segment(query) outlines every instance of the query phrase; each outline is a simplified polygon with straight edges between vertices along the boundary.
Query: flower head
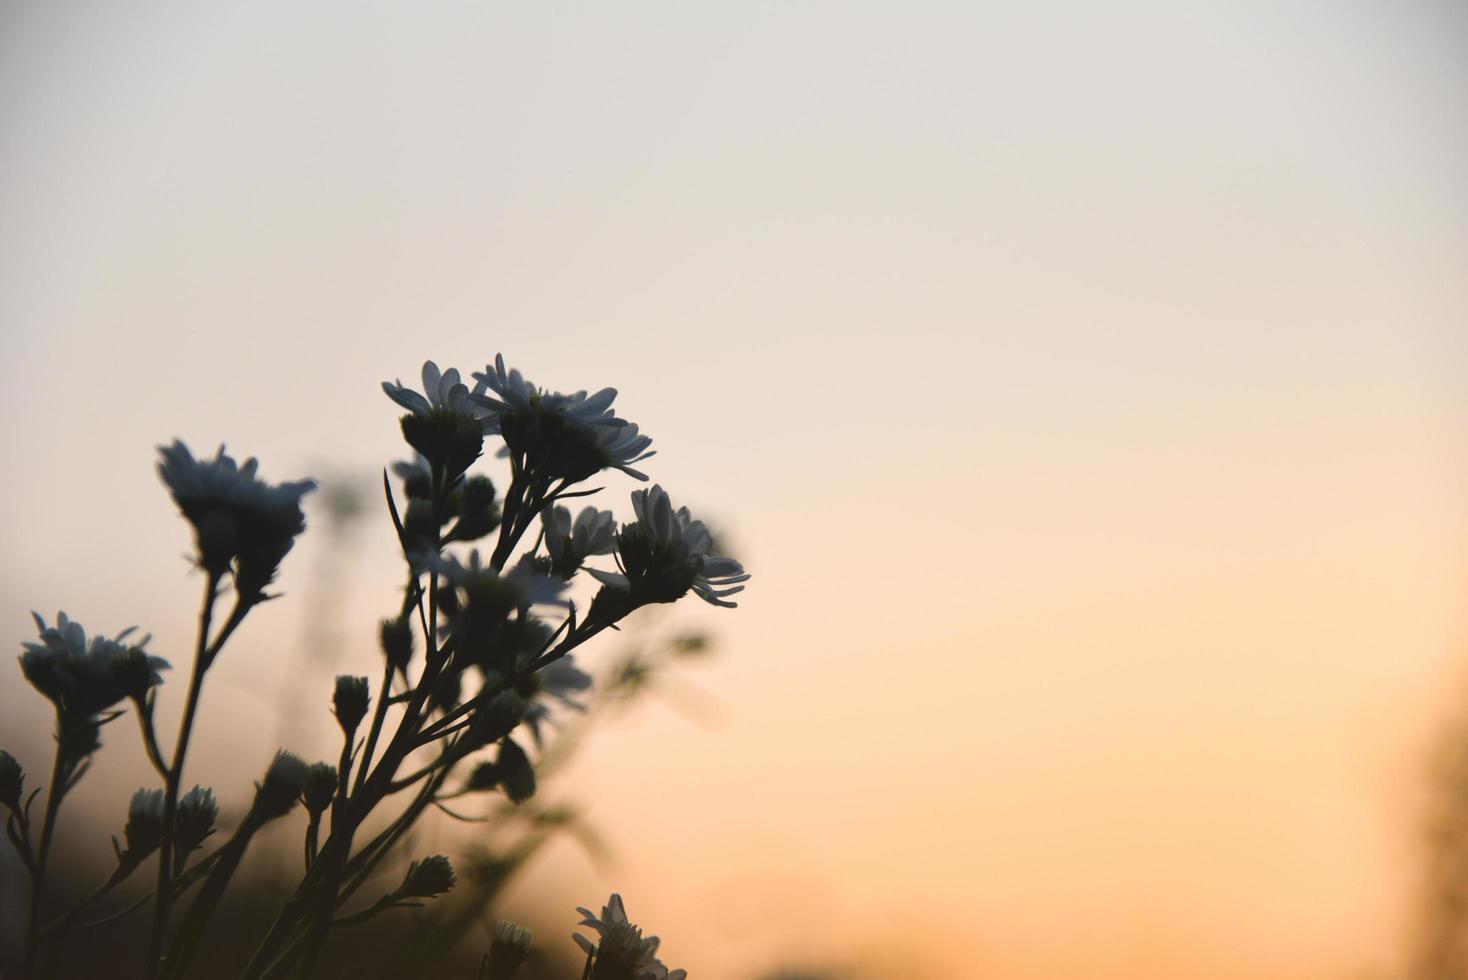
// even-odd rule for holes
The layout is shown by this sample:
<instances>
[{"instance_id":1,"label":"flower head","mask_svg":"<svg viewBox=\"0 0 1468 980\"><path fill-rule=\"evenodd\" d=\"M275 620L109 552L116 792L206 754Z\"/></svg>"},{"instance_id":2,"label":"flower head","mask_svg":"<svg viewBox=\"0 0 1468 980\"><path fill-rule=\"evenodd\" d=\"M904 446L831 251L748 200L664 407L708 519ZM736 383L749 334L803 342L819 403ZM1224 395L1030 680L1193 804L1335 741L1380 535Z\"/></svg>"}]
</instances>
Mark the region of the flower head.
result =
<instances>
[{"instance_id":1,"label":"flower head","mask_svg":"<svg viewBox=\"0 0 1468 980\"><path fill-rule=\"evenodd\" d=\"M411 864L404 881L398 890L397 898L431 898L449 891L455 883L456 879L451 863L448 858L442 855L435 855L420 861L416 861Z\"/></svg>"},{"instance_id":2,"label":"flower head","mask_svg":"<svg viewBox=\"0 0 1468 980\"><path fill-rule=\"evenodd\" d=\"M483 974L487 980L507 980L514 976L529 955L533 937L529 930L509 920L500 920L496 925L489 952L485 958Z\"/></svg>"},{"instance_id":3,"label":"flower head","mask_svg":"<svg viewBox=\"0 0 1468 980\"><path fill-rule=\"evenodd\" d=\"M367 712L370 700L369 681L366 676L340 675L336 678L333 696L334 712L345 735L349 737L354 733Z\"/></svg>"},{"instance_id":4,"label":"flower head","mask_svg":"<svg viewBox=\"0 0 1468 980\"><path fill-rule=\"evenodd\" d=\"M614 553L616 545L616 525L614 515L610 510L602 511L593 506L584 507L573 521L569 509L558 504L541 511L541 519L552 570L558 576L569 579L589 556Z\"/></svg>"},{"instance_id":5,"label":"flower head","mask_svg":"<svg viewBox=\"0 0 1468 980\"><path fill-rule=\"evenodd\" d=\"M478 550L473 548L465 561L454 555L432 552L415 554L415 566L422 570L436 572L445 584L463 594L459 604L459 623L467 627L491 628L498 625L515 610L542 604L565 606L569 603L563 596L568 583L554 577L538 574L528 564L519 563L506 574L497 574L491 566L484 563Z\"/></svg>"},{"instance_id":6,"label":"flower head","mask_svg":"<svg viewBox=\"0 0 1468 980\"><path fill-rule=\"evenodd\" d=\"M686 980L686 971L681 969L669 971L656 955L661 940L655 936L643 937L641 929L629 921L620 895L613 893L598 919L588 908L576 908L584 917L580 924L591 928L599 937L595 943L581 934L574 934L573 938L586 953L596 955L591 977L595 980Z\"/></svg>"},{"instance_id":7,"label":"flower head","mask_svg":"<svg viewBox=\"0 0 1468 980\"><path fill-rule=\"evenodd\" d=\"M300 500L317 486L311 479L272 486L256 477L258 463L253 457L238 465L221 446L213 460L196 460L184 442L177 440L170 446L160 448L159 472L183 515L194 525L200 566L217 577L232 566L240 598L248 604L265 599L263 590L273 579L280 563L306 525Z\"/></svg>"},{"instance_id":8,"label":"flower head","mask_svg":"<svg viewBox=\"0 0 1468 980\"><path fill-rule=\"evenodd\" d=\"M738 604L726 598L743 590L742 583L751 578L736 559L709 554L713 539L702 522L693 519L685 506L674 511L667 493L659 484L650 489L634 491L631 495L636 521L623 527L617 537L617 554L622 573L591 570L591 574L609 588L627 592L632 605L675 601L691 590L711 604L732 608Z\"/></svg>"},{"instance_id":9,"label":"flower head","mask_svg":"<svg viewBox=\"0 0 1468 980\"><path fill-rule=\"evenodd\" d=\"M309 813L314 816L321 814L331 803L338 788L338 772L336 766L326 762L312 763L308 768L302 791L302 801Z\"/></svg>"},{"instance_id":10,"label":"flower head","mask_svg":"<svg viewBox=\"0 0 1468 980\"><path fill-rule=\"evenodd\" d=\"M284 750L279 750L273 759L262 782L257 787L254 808L262 819L268 820L283 816L291 811L300 799L309 777L309 765L297 756Z\"/></svg>"},{"instance_id":11,"label":"flower head","mask_svg":"<svg viewBox=\"0 0 1468 980\"><path fill-rule=\"evenodd\" d=\"M94 634L89 640L82 625L59 612L56 627L50 627L39 614L33 613L40 640L26 642L20 660L23 673L29 682L55 705L59 713L78 720L99 714L126 698L142 701L151 687L161 682L160 671L170 668L167 660L147 654L145 647L150 638L146 636L134 645L125 641L134 628L125 629L114 638Z\"/></svg>"},{"instance_id":12,"label":"flower head","mask_svg":"<svg viewBox=\"0 0 1468 980\"><path fill-rule=\"evenodd\" d=\"M196 785L179 799L175 817L175 833L177 853L186 855L197 849L214 830L214 824L218 814L218 804L210 788L202 788Z\"/></svg>"},{"instance_id":13,"label":"flower head","mask_svg":"<svg viewBox=\"0 0 1468 980\"><path fill-rule=\"evenodd\" d=\"M405 439L433 465L445 466L451 477L463 473L482 451L483 434L492 430L493 421L490 415L471 398L471 392L461 381L457 368L442 372L432 360L425 362L422 369L423 395L398 383L382 382L383 391L395 402L409 412L400 419ZM485 389L482 383L476 385L473 394L481 394Z\"/></svg>"},{"instance_id":14,"label":"flower head","mask_svg":"<svg viewBox=\"0 0 1468 980\"><path fill-rule=\"evenodd\" d=\"M542 745L541 725L550 719L551 701L577 712L585 712L585 705L575 696L590 689L592 682L591 676L576 666L572 655L566 654L541 668L528 676L526 683L533 685L533 690L529 692L529 704L524 720L529 727L536 746Z\"/></svg>"},{"instance_id":15,"label":"flower head","mask_svg":"<svg viewBox=\"0 0 1468 980\"><path fill-rule=\"evenodd\" d=\"M477 389L470 397L493 417L487 430L501 434L512 456L521 458L526 466L545 480L563 479L574 484L606 468L616 468L642 481L648 477L630 465L655 454L646 450L652 439L639 434L637 426L617 417L610 407L618 392L609 386L589 395L585 390L569 394L544 390L528 381L515 369L507 370L502 355L496 354L495 363L473 377L494 393L493 397Z\"/></svg>"},{"instance_id":16,"label":"flower head","mask_svg":"<svg viewBox=\"0 0 1468 980\"><path fill-rule=\"evenodd\" d=\"M118 852L121 859L127 866L139 863L157 848L162 839L164 822L164 790L143 788L136 791L131 800L124 832L126 848Z\"/></svg>"}]
</instances>

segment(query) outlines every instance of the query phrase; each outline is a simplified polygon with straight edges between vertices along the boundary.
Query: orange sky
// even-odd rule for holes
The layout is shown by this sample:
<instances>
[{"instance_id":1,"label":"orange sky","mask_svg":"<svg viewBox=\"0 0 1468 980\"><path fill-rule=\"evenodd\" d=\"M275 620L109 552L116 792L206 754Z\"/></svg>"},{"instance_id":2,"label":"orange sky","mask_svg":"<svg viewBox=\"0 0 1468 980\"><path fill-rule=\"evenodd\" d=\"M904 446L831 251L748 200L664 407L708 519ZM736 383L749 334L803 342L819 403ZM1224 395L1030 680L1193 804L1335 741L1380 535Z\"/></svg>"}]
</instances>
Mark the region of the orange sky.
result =
<instances>
[{"instance_id":1,"label":"orange sky","mask_svg":"<svg viewBox=\"0 0 1468 980\"><path fill-rule=\"evenodd\" d=\"M598 903L615 887L698 980L739 980L792 955L881 963L894 976L1028 978L1331 977L1397 969L1405 953L1425 752L1467 685L1468 330L1464 16L1445 5L1131 3L1106 6L762 4L508 11L482 6L149 5L127 15L50 4L0 12L0 354L7 376L0 611L19 650L32 608L67 611L107 633L138 621L178 663L188 648L196 585L180 560L189 540L152 472L154 445L174 437L259 455L268 478L371 471L401 454L380 379L413 375L424 358L477 370L497 351L552 388L619 386L622 411L656 439L650 470L676 497L717 516L755 577L739 611L679 610L720 635L719 657L682 672L717 704L685 714L660 703L604 731L574 781L622 859L609 874L562 846L536 872L577 903ZM303 645L305 579L323 563L320 517L281 579L288 598L253 619L217 670L196 765L237 801L275 746L274 697ZM370 626L395 601L391 543L377 517L342 562L356 576L331 633L348 667L370 672ZM15 682L1 690L6 732L45 728L39 704ZM617 479L602 504L624 511L629 482Z\"/></svg>"}]
</instances>

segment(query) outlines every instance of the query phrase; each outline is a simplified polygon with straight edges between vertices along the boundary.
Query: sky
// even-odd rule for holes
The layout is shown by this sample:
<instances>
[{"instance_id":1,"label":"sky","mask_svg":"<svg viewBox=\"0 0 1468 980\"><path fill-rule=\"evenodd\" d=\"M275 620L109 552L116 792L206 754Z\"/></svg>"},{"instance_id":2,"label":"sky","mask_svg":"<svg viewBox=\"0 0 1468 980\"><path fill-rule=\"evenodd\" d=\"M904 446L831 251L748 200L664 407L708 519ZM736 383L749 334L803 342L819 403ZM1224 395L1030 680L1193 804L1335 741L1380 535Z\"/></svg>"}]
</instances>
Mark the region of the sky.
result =
<instances>
[{"instance_id":1,"label":"sky","mask_svg":"<svg viewBox=\"0 0 1468 980\"><path fill-rule=\"evenodd\" d=\"M1468 13L1449 2L1033 4L160 4L0 3L0 451L14 469L1 488L0 619L20 649L34 610L65 610L103 633L139 622L177 663L187 659L198 586L184 559L190 536L154 476L155 446L174 438L257 456L268 479L372 474L404 452L381 380L415 378L423 359L478 371L498 353L552 389L618 387L618 408L654 438L653 478L719 525L754 577L737 611L678 608L674 620L718 635L718 656L684 668L670 696L601 731L569 786L616 847L613 869L559 844L511 899L545 890L593 906L615 888L694 978L741 980L796 957L942 979L1400 976L1411 942L1426 758L1468 693L1468 194ZM238 801L275 747L283 689L301 705L302 650L327 635L342 668L373 673L372 625L396 602L392 542L376 509L350 542L332 537L321 511L280 580L287 597L252 618L210 680L223 709L201 729L197 771L229 774ZM0 689L5 740L46 729L45 712L18 678ZM327 570L351 583L323 607L309 580ZM601 501L625 516L631 481L616 477ZM329 736L326 716L290 724Z\"/></svg>"}]
</instances>

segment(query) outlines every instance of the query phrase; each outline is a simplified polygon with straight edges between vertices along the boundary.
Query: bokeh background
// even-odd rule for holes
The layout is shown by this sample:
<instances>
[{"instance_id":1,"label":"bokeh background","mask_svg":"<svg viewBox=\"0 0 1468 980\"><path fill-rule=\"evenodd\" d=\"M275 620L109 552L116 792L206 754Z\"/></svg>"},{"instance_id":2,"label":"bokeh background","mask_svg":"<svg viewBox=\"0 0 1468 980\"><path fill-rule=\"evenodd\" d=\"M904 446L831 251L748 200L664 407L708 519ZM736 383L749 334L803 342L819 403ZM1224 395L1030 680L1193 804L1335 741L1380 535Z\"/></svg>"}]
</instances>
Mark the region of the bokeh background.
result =
<instances>
[{"instance_id":1,"label":"bokeh background","mask_svg":"<svg viewBox=\"0 0 1468 980\"><path fill-rule=\"evenodd\" d=\"M423 358L477 370L497 352L550 388L619 387L619 407L656 439L649 470L680 500L714 516L755 577L738 611L679 609L680 624L716 633L719 652L598 736L567 785L613 846L610 866L566 840L535 861L504 907L598 905L613 888L698 980L741 980L783 963L853 964L890 978L1304 978L1420 975L1432 856L1422 826L1440 799L1441 745L1468 704L1468 9L1457 3L1156 2L995 4L4 3L0 5L0 439L0 635L29 638L29 611L63 608L95 630L143 624L161 654L186 661L198 586L183 557L190 537L153 474L154 446L173 437L259 456L271 480L311 475L367 487L367 518L338 534L319 496L308 536L284 566L284 600L258 612L214 672L191 771L238 804L282 738L305 753L330 742L329 674L373 671L372 625L394 605L393 543L370 479L402 451L381 379L415 377ZM40 773L50 721L16 672L0 688L4 741ZM107 745L114 776L91 776L72 819L118 828L136 746L120 727ZM630 481L616 478L601 503L625 513ZM162 711L175 717L181 670Z\"/></svg>"}]
</instances>

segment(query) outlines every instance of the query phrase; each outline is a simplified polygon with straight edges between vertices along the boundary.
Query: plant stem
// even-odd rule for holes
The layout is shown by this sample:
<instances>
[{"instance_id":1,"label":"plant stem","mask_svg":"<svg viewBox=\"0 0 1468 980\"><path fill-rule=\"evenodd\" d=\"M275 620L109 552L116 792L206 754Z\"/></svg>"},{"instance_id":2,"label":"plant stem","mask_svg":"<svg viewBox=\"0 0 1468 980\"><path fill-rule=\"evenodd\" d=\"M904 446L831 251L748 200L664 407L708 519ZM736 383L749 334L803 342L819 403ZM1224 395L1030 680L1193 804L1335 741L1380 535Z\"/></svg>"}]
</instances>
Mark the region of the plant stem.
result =
<instances>
[{"instance_id":1,"label":"plant stem","mask_svg":"<svg viewBox=\"0 0 1468 980\"><path fill-rule=\"evenodd\" d=\"M205 674L209 665L209 631L220 578L220 573L209 572L200 617L196 648L188 692L174 755L165 773L165 798L163 832L160 844L154 920L151 931L146 975L151 980L159 976L166 928L172 901L171 883L175 837L174 828L182 771Z\"/></svg>"},{"instance_id":2,"label":"plant stem","mask_svg":"<svg viewBox=\"0 0 1468 980\"><path fill-rule=\"evenodd\" d=\"M64 756L61 736L58 735L57 749L54 761L51 782L48 788L46 808L32 879L28 933L26 948L26 974L30 973L36 957L40 928L41 901L46 868L52 836L59 809L66 790L65 785L69 778L69 766Z\"/></svg>"}]
</instances>

